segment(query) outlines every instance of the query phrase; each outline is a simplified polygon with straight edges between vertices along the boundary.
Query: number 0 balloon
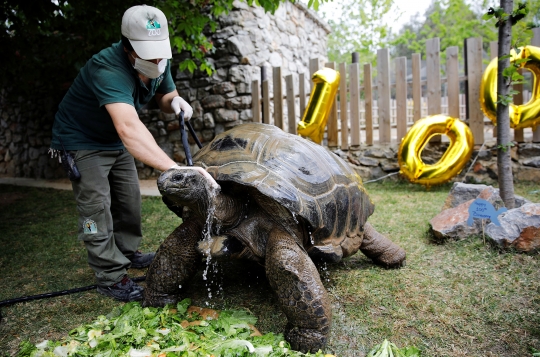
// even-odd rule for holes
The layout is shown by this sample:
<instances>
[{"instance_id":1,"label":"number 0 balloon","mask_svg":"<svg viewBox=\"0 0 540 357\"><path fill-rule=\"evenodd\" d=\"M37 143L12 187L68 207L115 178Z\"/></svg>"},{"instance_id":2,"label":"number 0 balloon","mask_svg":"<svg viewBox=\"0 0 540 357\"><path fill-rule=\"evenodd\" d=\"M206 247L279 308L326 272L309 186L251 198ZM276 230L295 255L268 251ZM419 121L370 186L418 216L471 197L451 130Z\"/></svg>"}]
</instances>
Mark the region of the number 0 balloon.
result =
<instances>
[{"instance_id":1,"label":"number 0 balloon","mask_svg":"<svg viewBox=\"0 0 540 357\"><path fill-rule=\"evenodd\" d=\"M522 129L528 127L534 128L540 124L540 84L538 81L540 74L540 48L532 46L520 47L520 52L518 55L515 50L511 50L510 57L511 62L521 59L528 58L528 61L521 64L520 67L531 71L534 80L531 99L527 103L520 105L510 104L509 108L510 118L510 127L516 129ZM498 58L494 58L490 63L483 74L480 91L480 101L482 109L486 116L496 125L497 95L497 76Z\"/></svg>"},{"instance_id":2,"label":"number 0 balloon","mask_svg":"<svg viewBox=\"0 0 540 357\"><path fill-rule=\"evenodd\" d=\"M460 172L466 164L472 155L473 143L473 136L468 126L458 119L443 115L434 115L419 120L412 126L403 139L400 146L398 154L398 160L400 167L400 173L404 176L411 182L429 186L437 184L441 184L448 181ZM451 141L449 146L439 161L431 165L426 165L421 158L421 153L431 137L436 135L447 135Z\"/></svg>"}]
</instances>

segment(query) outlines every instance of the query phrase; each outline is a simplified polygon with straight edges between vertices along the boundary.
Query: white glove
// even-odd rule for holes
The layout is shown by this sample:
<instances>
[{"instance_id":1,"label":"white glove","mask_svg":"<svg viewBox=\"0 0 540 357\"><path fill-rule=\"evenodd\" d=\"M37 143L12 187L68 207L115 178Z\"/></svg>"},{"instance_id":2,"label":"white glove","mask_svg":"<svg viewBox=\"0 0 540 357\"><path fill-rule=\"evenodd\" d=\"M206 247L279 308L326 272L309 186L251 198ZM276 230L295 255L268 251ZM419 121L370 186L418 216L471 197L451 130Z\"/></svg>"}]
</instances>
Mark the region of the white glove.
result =
<instances>
[{"instance_id":1,"label":"white glove","mask_svg":"<svg viewBox=\"0 0 540 357\"><path fill-rule=\"evenodd\" d=\"M192 117L193 113L193 109L184 99L179 96L175 96L171 102L171 109L176 113L174 114L179 115L181 110L184 111L184 120L188 120Z\"/></svg>"}]
</instances>

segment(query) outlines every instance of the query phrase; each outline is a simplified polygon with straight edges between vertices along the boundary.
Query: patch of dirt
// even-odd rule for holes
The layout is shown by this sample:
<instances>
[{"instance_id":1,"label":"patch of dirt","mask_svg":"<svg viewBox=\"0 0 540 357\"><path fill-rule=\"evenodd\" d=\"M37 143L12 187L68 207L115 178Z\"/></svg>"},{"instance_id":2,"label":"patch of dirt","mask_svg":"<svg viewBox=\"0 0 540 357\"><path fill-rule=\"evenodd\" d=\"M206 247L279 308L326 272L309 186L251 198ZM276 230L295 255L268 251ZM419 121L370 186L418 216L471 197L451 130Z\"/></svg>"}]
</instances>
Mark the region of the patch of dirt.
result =
<instances>
[{"instance_id":1,"label":"patch of dirt","mask_svg":"<svg viewBox=\"0 0 540 357\"><path fill-rule=\"evenodd\" d=\"M17 192L12 192L8 193L0 193L0 207L4 207L14 203L15 202L26 197L27 195L23 193Z\"/></svg>"}]
</instances>

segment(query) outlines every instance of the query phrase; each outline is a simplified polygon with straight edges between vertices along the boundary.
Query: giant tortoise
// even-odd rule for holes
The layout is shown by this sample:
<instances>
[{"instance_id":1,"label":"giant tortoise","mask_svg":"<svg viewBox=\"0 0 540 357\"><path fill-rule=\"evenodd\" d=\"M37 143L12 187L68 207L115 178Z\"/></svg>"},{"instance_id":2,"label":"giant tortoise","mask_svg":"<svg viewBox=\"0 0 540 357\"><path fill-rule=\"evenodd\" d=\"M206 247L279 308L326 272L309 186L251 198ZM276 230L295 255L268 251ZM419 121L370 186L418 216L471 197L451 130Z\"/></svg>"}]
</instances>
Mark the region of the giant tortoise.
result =
<instances>
[{"instance_id":1,"label":"giant tortoise","mask_svg":"<svg viewBox=\"0 0 540 357\"><path fill-rule=\"evenodd\" d=\"M204 255L214 258L247 258L264 264L267 277L288 320L284 336L295 350L315 352L325 346L329 335L331 323L331 306L314 261L337 262L356 253L359 249L377 264L387 267L401 267L405 261L404 250L376 231L365 221L375 211L358 175L346 162L323 147L298 136L286 133L272 125L250 123L238 126L219 135L193 157L194 164L203 167L222 187L215 193L207 179L196 170L172 169L162 173L158 180L158 187L170 209L185 216L183 222L161 245L147 273L144 306L161 306L176 302L181 298L182 288L195 273Z\"/></svg>"}]
</instances>

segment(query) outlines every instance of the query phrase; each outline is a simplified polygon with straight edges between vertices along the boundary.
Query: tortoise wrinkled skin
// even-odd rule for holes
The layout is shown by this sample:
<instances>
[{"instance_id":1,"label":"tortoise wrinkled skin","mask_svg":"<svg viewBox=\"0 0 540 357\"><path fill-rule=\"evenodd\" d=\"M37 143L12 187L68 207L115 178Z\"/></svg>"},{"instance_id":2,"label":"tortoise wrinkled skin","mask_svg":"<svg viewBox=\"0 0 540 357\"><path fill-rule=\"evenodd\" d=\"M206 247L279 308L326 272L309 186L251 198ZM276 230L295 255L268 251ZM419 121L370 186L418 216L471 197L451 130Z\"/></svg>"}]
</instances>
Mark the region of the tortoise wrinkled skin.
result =
<instances>
[{"instance_id":1,"label":"tortoise wrinkled skin","mask_svg":"<svg viewBox=\"0 0 540 357\"><path fill-rule=\"evenodd\" d=\"M321 146L281 130L271 125L253 123L241 125L219 135L192 158L195 165L205 168L221 186L221 191L213 193L208 181L194 170L172 169L162 173L158 180L158 186L165 202L172 211L182 216L184 222L162 243L147 273L144 306L162 306L182 299L182 288L199 268L204 254L219 259L248 259L264 264L267 277L288 320L284 336L294 349L304 352L316 352L325 347L330 331L332 318L330 301L313 261L338 262L360 250L377 264L391 269L405 265L405 251L376 230L365 220L374 212L374 206L363 187L361 179L347 163ZM213 207L211 238L203 237L209 209Z\"/></svg>"}]
</instances>

